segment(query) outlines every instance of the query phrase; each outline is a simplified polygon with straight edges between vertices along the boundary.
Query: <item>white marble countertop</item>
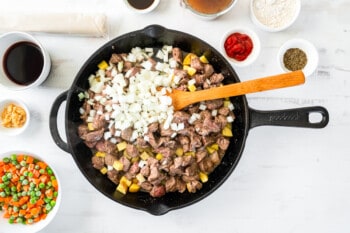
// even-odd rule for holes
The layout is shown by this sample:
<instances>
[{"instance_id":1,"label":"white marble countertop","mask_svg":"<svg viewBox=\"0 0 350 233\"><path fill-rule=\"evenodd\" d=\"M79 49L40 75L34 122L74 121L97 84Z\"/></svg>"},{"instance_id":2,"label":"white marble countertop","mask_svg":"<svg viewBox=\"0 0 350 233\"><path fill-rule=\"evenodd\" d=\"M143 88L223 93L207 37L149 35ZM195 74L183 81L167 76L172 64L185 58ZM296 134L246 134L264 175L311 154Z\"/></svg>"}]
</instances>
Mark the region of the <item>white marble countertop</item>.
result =
<instances>
[{"instance_id":1,"label":"white marble countertop","mask_svg":"<svg viewBox=\"0 0 350 233\"><path fill-rule=\"evenodd\" d=\"M53 64L51 74L45 83L34 89L17 92L2 90L0 98L11 96L20 98L29 106L32 117L30 127L24 134L17 137L0 136L0 153L13 150L21 150L30 151L45 157L48 162L53 164L61 179L63 194L61 207L54 221L42 231L52 233L65 232L100 233L125 232L221 232L250 233L254 232L267 233L307 233L311 232L326 233L332 232L345 233L350 231L350 149L349 145L350 131L350 62L350 2L346 0L303 0L300 16L292 27L283 32L271 33L262 31L253 25L249 17L249 0L239 0L236 6L227 14L213 21L204 21L194 16L188 11L180 7L178 1L162 0L156 11L142 16L129 11L121 0L32 1L12 0L11 3L2 4L1 8L19 11L40 12L70 11L75 12L102 12L108 16L109 30L109 38L90 38L60 35L34 34L49 51ZM125 207L110 200L91 186L77 167L71 155L58 148L50 136L49 123L49 112L55 98L70 87L78 71L86 59L103 44L109 40L130 31L141 29L148 25L157 23L169 28L184 31L199 37L218 49L221 35L232 26L245 26L254 30L260 37L262 44L261 54L254 64L245 68L236 68L237 73L242 81L281 72L278 66L276 57L280 46L287 40L293 38L303 38L309 40L317 47L320 57L319 65L315 73L307 78L305 85L282 90L253 94L247 96L250 107L262 110L293 108L320 105L329 109L330 121L327 127L322 129L311 129L264 126L252 129L249 134L242 157L236 169L225 183L210 196L191 206L170 212L162 216L154 216L145 212ZM64 115L62 109L57 122L60 130L64 136Z\"/></svg>"}]
</instances>

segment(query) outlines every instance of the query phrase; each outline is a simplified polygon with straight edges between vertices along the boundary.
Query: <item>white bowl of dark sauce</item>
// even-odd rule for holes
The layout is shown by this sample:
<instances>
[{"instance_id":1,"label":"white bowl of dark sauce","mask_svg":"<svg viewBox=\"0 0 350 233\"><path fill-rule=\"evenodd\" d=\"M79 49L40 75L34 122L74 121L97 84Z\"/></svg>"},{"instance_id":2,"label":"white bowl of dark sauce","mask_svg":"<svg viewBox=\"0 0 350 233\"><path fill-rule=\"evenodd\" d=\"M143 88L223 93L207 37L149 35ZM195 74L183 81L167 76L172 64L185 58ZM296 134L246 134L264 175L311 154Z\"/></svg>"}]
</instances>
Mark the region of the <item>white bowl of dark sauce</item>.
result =
<instances>
[{"instance_id":1,"label":"white bowl of dark sauce","mask_svg":"<svg viewBox=\"0 0 350 233\"><path fill-rule=\"evenodd\" d=\"M37 86L44 82L48 76L51 68L51 61L48 53L38 40L28 33L15 31L6 33L0 36L0 57L1 61L0 74L0 85L11 90L21 90Z\"/></svg>"},{"instance_id":2,"label":"white bowl of dark sauce","mask_svg":"<svg viewBox=\"0 0 350 233\"><path fill-rule=\"evenodd\" d=\"M128 8L138 13L148 13L152 11L159 5L160 1L161 0L124 0L124 1Z\"/></svg>"}]
</instances>

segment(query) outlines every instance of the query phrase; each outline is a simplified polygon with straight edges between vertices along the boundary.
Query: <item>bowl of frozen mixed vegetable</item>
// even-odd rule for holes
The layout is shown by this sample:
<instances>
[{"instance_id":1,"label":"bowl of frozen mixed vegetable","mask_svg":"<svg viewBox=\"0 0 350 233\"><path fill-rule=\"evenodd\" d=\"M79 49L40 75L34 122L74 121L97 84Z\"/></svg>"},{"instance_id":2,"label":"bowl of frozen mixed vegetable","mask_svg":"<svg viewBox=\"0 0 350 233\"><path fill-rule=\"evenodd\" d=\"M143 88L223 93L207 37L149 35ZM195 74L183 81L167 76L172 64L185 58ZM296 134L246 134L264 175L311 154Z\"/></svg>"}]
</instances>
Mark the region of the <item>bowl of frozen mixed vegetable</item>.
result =
<instances>
[{"instance_id":1,"label":"bowl of frozen mixed vegetable","mask_svg":"<svg viewBox=\"0 0 350 233\"><path fill-rule=\"evenodd\" d=\"M37 232L43 229L52 221L56 214L60 205L61 199L61 189L59 180L55 171L40 157L31 153L19 151L14 151L0 154L0 232L12 233L13 232L30 233Z\"/></svg>"},{"instance_id":2,"label":"bowl of frozen mixed vegetable","mask_svg":"<svg viewBox=\"0 0 350 233\"><path fill-rule=\"evenodd\" d=\"M328 121L327 111L321 107L313 109L300 109L286 112L282 111L276 114L285 114L281 118L270 112L261 112L249 108L245 96L199 102L180 110L174 110L171 99L167 94L175 89L193 92L240 81L232 67L218 51L204 41L187 33L169 29L156 25L151 25L143 29L122 35L108 42L99 49L87 60L78 73L70 89L58 96L54 102L50 114L50 128L53 139L59 147L72 155L81 172L95 188L115 202L156 215L164 214L171 210L188 206L205 198L221 186L234 170L242 154L249 129L261 125L268 124L310 127L324 127ZM303 118L288 117L291 121L277 121L297 112L298 116L308 114L310 111L317 111L324 115L322 122L311 125ZM61 138L57 125L58 109L66 101L65 120L66 141ZM277 119L273 123L267 119Z\"/></svg>"}]
</instances>

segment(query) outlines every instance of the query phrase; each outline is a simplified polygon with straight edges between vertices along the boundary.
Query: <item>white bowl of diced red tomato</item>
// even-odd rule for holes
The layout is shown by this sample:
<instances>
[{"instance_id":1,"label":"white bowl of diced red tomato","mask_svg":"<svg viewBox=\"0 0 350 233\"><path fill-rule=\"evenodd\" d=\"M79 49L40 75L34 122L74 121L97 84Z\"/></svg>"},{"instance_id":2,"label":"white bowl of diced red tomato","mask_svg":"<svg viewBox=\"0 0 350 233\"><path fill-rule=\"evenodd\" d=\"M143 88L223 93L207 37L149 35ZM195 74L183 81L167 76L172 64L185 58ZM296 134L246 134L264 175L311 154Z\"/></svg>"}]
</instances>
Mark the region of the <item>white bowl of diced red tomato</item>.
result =
<instances>
[{"instance_id":1,"label":"white bowl of diced red tomato","mask_svg":"<svg viewBox=\"0 0 350 233\"><path fill-rule=\"evenodd\" d=\"M227 31L223 36L221 42L221 49L223 54L230 63L237 67L244 67L252 64L257 58L260 53L261 48L259 36L255 32L248 28L234 28Z\"/></svg>"},{"instance_id":2,"label":"white bowl of diced red tomato","mask_svg":"<svg viewBox=\"0 0 350 233\"><path fill-rule=\"evenodd\" d=\"M0 153L0 232L13 233L32 233L37 232L43 229L52 221L56 214L60 205L61 199L61 187L56 171L38 156L31 153L15 151L17 152Z\"/></svg>"}]
</instances>

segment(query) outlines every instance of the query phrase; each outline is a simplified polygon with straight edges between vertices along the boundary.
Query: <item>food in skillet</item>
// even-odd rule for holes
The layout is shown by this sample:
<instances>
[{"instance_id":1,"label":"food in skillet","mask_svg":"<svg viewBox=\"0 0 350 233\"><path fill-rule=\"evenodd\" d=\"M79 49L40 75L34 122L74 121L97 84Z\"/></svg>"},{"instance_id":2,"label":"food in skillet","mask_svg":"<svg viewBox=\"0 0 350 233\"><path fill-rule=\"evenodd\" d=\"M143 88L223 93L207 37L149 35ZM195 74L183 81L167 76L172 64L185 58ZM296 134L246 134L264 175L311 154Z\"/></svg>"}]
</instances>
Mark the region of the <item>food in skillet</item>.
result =
<instances>
[{"instance_id":1,"label":"food in skillet","mask_svg":"<svg viewBox=\"0 0 350 233\"><path fill-rule=\"evenodd\" d=\"M97 72L89 77L89 90L79 94L79 98L84 102L80 110L81 118L83 122L78 129L78 134L87 146L93 150L92 165L117 185L117 190L122 193L144 191L155 197L163 196L168 192L195 192L202 188L203 183L208 182L208 176L221 161L229 145L229 138L232 137L231 124L234 120L233 105L229 99L221 99L203 102L191 105L180 111L174 111L170 98L165 94L175 88L187 91L194 91L222 85L224 77L221 73L216 73L213 67L204 56L198 56L192 53L186 53L175 47L165 45L158 50L151 48L134 48L127 54L112 54L108 62L102 61L98 66Z\"/></svg>"}]
</instances>

